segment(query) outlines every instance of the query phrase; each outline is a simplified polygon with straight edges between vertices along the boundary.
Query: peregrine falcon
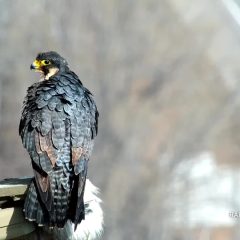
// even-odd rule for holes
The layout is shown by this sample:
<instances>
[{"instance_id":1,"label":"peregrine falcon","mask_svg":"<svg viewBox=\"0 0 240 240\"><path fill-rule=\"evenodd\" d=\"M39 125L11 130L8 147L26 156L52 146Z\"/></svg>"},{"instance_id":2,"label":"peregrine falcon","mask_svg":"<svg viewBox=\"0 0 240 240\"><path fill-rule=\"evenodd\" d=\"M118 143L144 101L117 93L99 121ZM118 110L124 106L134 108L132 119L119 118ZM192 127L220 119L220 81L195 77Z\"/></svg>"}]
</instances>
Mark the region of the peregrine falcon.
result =
<instances>
[{"instance_id":1,"label":"peregrine falcon","mask_svg":"<svg viewBox=\"0 0 240 240\"><path fill-rule=\"evenodd\" d=\"M45 226L62 228L68 220L71 220L76 227L85 218L84 201L84 190L86 181L88 161L90 157L93 146L93 142L98 130L98 111L91 92L85 87L74 72L70 70L67 61L56 52L49 52L39 53L30 68L41 73L41 80L28 88L27 95L24 101L23 106L22 114L19 127L19 132L24 146L27 150L30 156L34 175L34 179L30 186L25 200L24 207L25 218L31 221L35 221L40 226Z\"/></svg>"}]
</instances>

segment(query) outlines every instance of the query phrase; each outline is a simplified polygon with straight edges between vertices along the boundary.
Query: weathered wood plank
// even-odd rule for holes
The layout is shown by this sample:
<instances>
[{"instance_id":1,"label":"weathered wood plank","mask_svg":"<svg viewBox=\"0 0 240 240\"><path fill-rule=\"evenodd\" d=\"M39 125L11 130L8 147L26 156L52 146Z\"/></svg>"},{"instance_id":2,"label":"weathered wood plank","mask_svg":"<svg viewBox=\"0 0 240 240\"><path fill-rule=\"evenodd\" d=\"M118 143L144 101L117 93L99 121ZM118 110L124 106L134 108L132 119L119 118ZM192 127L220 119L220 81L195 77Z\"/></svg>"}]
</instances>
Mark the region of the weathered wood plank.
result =
<instances>
[{"instance_id":1,"label":"weathered wood plank","mask_svg":"<svg viewBox=\"0 0 240 240\"><path fill-rule=\"evenodd\" d=\"M0 212L0 239L12 239L21 236L23 236L32 232L35 230L35 226L31 223L26 221L25 219L21 208L9 208L5 209L1 209Z\"/></svg>"},{"instance_id":2,"label":"weathered wood plank","mask_svg":"<svg viewBox=\"0 0 240 240\"><path fill-rule=\"evenodd\" d=\"M0 181L0 198L7 197L18 197L25 195L28 187L30 183L32 178L31 177L27 177L25 178L11 178Z\"/></svg>"},{"instance_id":3,"label":"weathered wood plank","mask_svg":"<svg viewBox=\"0 0 240 240\"><path fill-rule=\"evenodd\" d=\"M5 179L0 182L0 240L7 239L13 239L17 237L23 236L32 232L36 229L35 225L25 220L22 208L23 200L29 185L32 179L31 177L27 177L23 178L15 178Z\"/></svg>"},{"instance_id":4,"label":"weathered wood plank","mask_svg":"<svg viewBox=\"0 0 240 240\"><path fill-rule=\"evenodd\" d=\"M25 222L24 215L23 217L22 209L20 208L8 208L4 209L0 209L0 228L10 225L21 223Z\"/></svg>"}]
</instances>

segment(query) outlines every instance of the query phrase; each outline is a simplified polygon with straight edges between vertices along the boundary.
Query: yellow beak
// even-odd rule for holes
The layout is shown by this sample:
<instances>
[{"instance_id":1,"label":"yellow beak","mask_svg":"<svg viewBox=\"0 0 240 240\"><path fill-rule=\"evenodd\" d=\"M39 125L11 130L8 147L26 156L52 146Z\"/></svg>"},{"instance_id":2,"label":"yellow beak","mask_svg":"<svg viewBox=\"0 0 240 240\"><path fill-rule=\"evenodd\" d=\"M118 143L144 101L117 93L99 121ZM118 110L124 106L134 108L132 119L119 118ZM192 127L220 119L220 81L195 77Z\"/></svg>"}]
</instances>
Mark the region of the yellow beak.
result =
<instances>
[{"instance_id":1,"label":"yellow beak","mask_svg":"<svg viewBox=\"0 0 240 240\"><path fill-rule=\"evenodd\" d=\"M41 68L41 61L36 60L31 64L30 68L31 70L35 69L36 70L40 70Z\"/></svg>"}]
</instances>

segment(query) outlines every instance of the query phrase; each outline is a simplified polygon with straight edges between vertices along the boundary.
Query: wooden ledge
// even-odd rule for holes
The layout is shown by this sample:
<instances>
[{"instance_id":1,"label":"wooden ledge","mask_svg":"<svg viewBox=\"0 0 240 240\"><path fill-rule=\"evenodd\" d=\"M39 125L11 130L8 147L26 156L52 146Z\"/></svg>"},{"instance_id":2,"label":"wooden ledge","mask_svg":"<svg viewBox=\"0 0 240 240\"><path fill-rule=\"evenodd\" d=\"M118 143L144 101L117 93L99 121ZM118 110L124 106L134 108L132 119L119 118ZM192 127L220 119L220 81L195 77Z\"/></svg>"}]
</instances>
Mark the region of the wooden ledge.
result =
<instances>
[{"instance_id":1,"label":"wooden ledge","mask_svg":"<svg viewBox=\"0 0 240 240\"><path fill-rule=\"evenodd\" d=\"M5 179L0 181L0 199L6 197L17 197L24 196L32 179L31 177L28 177L24 178L13 178Z\"/></svg>"},{"instance_id":2,"label":"wooden ledge","mask_svg":"<svg viewBox=\"0 0 240 240\"><path fill-rule=\"evenodd\" d=\"M35 225L25 220L24 215L22 210L23 206L24 198L29 185L32 179L30 176L25 178L17 178L5 179L0 182L0 240L7 239L12 239L27 235L35 230Z\"/></svg>"}]
</instances>

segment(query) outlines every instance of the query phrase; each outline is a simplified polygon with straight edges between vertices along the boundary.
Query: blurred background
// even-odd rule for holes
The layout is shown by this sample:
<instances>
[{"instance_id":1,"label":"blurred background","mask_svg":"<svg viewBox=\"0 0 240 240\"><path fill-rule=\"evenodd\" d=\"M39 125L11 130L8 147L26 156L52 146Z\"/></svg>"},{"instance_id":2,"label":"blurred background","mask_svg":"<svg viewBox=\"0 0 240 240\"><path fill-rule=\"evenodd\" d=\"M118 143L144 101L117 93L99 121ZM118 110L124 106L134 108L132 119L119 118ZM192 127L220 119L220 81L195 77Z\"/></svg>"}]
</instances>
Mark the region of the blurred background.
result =
<instances>
[{"instance_id":1,"label":"blurred background","mask_svg":"<svg viewBox=\"0 0 240 240\"><path fill-rule=\"evenodd\" d=\"M57 51L67 59L72 70L77 73L82 81L94 94L100 113L99 133L89 167L89 179L101 189L105 217L105 240L209 240L240 239L240 61L240 0L143 0L137 1L83 0L79 1L67 0L50 1L12 0L0 0L0 178L28 176L32 175L29 157L23 147L17 132L23 100L28 86L38 80L39 76L28 69L38 52L52 50Z\"/></svg>"}]
</instances>

